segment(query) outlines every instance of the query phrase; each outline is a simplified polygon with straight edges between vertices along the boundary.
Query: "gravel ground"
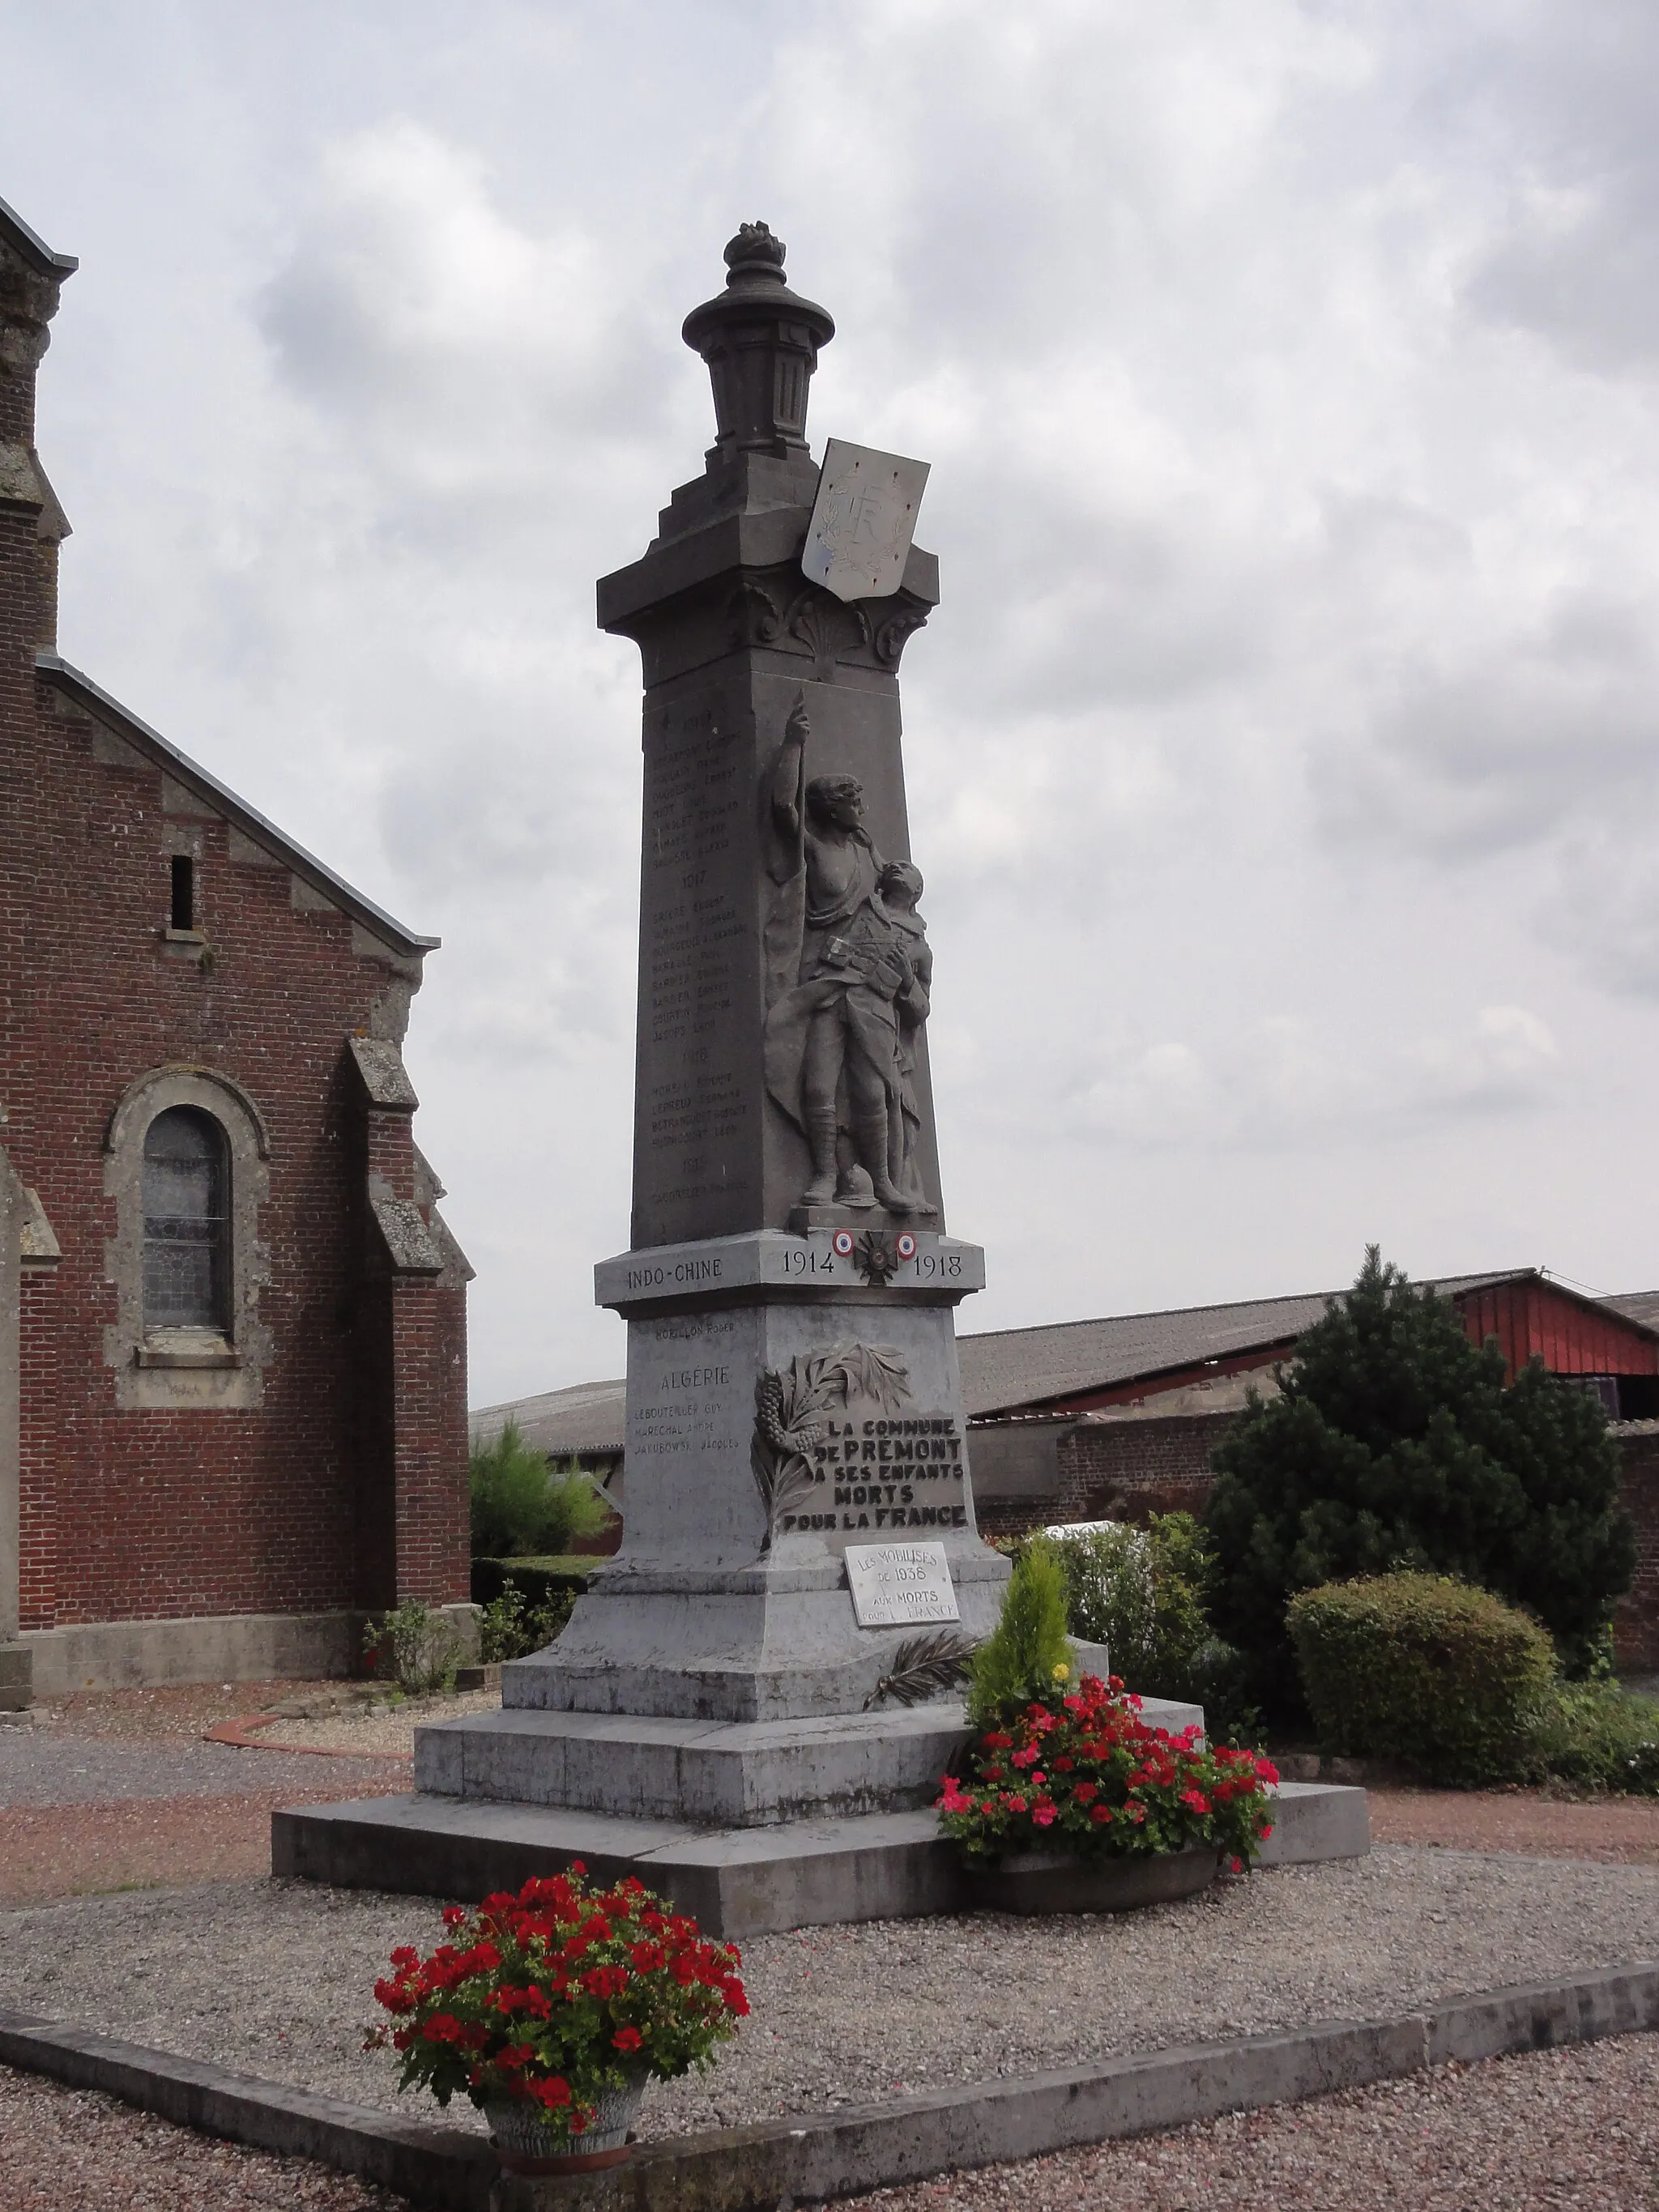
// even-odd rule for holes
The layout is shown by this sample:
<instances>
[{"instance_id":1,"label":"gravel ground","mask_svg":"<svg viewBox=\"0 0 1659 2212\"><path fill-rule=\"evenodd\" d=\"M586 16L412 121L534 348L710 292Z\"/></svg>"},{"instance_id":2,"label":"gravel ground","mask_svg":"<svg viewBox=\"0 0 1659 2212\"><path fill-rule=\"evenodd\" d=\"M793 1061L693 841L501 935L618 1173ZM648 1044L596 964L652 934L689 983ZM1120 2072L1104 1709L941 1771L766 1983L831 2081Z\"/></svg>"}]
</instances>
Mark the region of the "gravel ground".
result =
<instances>
[{"instance_id":1,"label":"gravel ground","mask_svg":"<svg viewBox=\"0 0 1659 2212\"><path fill-rule=\"evenodd\" d=\"M204 1881L247 1881L269 1873L270 1813L279 1807L331 1801L339 1796L338 1761L306 1760L312 1788L301 1791L287 1786L240 1795L137 1800L111 1804L0 1809L0 1906ZM352 1784L353 1796L395 1794L410 1788L410 1771L400 1764L381 1762L374 1783Z\"/></svg>"},{"instance_id":2,"label":"gravel ground","mask_svg":"<svg viewBox=\"0 0 1659 2212\"><path fill-rule=\"evenodd\" d=\"M1378 1842L1637 1864L1659 1864L1659 1800L1613 1796L1577 1800L1549 1797L1535 1790L1487 1792L1389 1789L1370 1791L1372 1833Z\"/></svg>"},{"instance_id":3,"label":"gravel ground","mask_svg":"<svg viewBox=\"0 0 1659 2212\"><path fill-rule=\"evenodd\" d=\"M712 2075L652 2088L643 2123L653 2136L815 2111L1202 2039L1405 2010L1453 1994L1659 1955L1659 1869L1385 1848L1363 1861L1271 1871L1184 1904L1127 1916L1024 1921L994 1916L876 1923L761 1937L744 1948L752 2015ZM360 2050L374 1979L394 1942L437 1940L435 1904L265 1881L73 1902L0 1914L0 2005L94 2027L391 2110L399 2106L389 2060Z\"/></svg>"},{"instance_id":4,"label":"gravel ground","mask_svg":"<svg viewBox=\"0 0 1659 2212\"><path fill-rule=\"evenodd\" d=\"M257 1732L262 1749L280 1745L298 1745L317 1749L412 1757L415 1726L501 1709L501 1694L498 1689L406 1701L396 1705L368 1707L310 1720L282 1720Z\"/></svg>"},{"instance_id":5,"label":"gravel ground","mask_svg":"<svg viewBox=\"0 0 1659 2212\"><path fill-rule=\"evenodd\" d=\"M404 2200L309 2161L275 2157L194 2135L95 2093L81 2092L0 2067L0 2134L7 2212L410 2212Z\"/></svg>"},{"instance_id":6,"label":"gravel ground","mask_svg":"<svg viewBox=\"0 0 1659 2212\"><path fill-rule=\"evenodd\" d=\"M242 1795L252 1790L315 1790L321 1762L304 1753L249 1753L228 1746L185 1740L123 1742L100 1737L74 1735L44 1728L0 1729L0 1808L107 1804L137 1800ZM384 1779L387 1770L380 1759L326 1762L331 1794L344 1797Z\"/></svg>"},{"instance_id":7,"label":"gravel ground","mask_svg":"<svg viewBox=\"0 0 1659 2212\"><path fill-rule=\"evenodd\" d=\"M1466 2067L1449 2066L1396 2083L1215 2121L1165 2136L1129 2139L964 2173L848 2201L842 2212L1471 2212L1471 2208L1507 2206L1517 2212L1641 2212L1659 2203L1659 2038L1645 2036Z\"/></svg>"}]
</instances>

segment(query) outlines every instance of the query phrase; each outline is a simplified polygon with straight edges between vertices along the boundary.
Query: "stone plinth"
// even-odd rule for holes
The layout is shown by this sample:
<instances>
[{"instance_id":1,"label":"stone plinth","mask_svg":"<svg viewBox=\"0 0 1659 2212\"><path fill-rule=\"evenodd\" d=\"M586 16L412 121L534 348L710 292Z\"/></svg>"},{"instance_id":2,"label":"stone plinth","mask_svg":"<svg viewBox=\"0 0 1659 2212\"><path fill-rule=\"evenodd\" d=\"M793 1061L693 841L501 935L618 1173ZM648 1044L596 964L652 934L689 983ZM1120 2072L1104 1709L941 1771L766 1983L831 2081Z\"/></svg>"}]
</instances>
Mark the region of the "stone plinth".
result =
<instances>
[{"instance_id":1,"label":"stone plinth","mask_svg":"<svg viewBox=\"0 0 1659 2212\"><path fill-rule=\"evenodd\" d=\"M795 1927L952 1913L969 1907L958 1857L927 1809L802 1820L781 1826L714 1829L670 1820L618 1820L588 1813L479 1799L402 1796L295 1808L273 1814L273 1870L278 1876L471 1900L550 1873L579 1856L602 1882L631 1873L697 1918L710 1935L737 1940ZM1263 1866L1314 1863L1364 1855L1370 1848L1366 1792L1333 1785L1285 1784L1274 1795L1275 1831L1261 1855Z\"/></svg>"}]
</instances>

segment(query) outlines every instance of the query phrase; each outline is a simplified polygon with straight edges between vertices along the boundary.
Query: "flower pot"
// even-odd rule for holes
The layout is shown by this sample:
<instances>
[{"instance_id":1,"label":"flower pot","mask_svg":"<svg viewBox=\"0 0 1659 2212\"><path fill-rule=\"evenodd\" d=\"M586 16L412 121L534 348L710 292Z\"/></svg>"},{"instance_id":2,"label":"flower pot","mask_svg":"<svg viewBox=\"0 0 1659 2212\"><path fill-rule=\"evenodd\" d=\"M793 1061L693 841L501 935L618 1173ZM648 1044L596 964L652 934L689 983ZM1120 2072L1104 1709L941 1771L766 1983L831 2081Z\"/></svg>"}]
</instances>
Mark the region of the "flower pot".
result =
<instances>
[{"instance_id":1,"label":"flower pot","mask_svg":"<svg viewBox=\"0 0 1659 2212\"><path fill-rule=\"evenodd\" d=\"M1218 1871L1222 1853L1211 1845L1164 1855L1083 1859L1060 1851L1014 1854L995 1864L969 1865L963 1869L970 1895L978 1908L1024 1914L1121 1911L1186 1898L1209 1886Z\"/></svg>"},{"instance_id":2,"label":"flower pot","mask_svg":"<svg viewBox=\"0 0 1659 2212\"><path fill-rule=\"evenodd\" d=\"M527 2101L490 2102L483 2106L492 2145L505 2172L523 2176L574 2174L599 2170L624 2162L633 2154L630 2133L641 2109L648 2074L642 2069L631 2075L623 2087L601 2090L595 2098L593 2116L586 2130L565 2149L550 2149L550 2130L538 2118L538 2107Z\"/></svg>"}]
</instances>

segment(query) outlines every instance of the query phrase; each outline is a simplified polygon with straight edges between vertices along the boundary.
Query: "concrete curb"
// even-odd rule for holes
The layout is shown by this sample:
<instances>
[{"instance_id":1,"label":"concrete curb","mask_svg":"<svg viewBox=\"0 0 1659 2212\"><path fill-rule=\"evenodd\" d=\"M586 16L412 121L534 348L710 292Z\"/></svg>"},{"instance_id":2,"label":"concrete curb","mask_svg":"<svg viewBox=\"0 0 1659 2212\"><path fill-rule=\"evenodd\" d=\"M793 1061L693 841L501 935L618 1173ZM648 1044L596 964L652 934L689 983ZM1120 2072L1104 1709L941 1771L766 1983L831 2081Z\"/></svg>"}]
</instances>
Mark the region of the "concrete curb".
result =
<instances>
[{"instance_id":1,"label":"concrete curb","mask_svg":"<svg viewBox=\"0 0 1659 2212\"><path fill-rule=\"evenodd\" d=\"M100 2091L200 2132L281 2155L305 2157L363 2178L441 2212L489 2212L497 2163L485 2140L452 2128L404 2120L293 2087L128 2043L65 2024L0 2011L0 2062L84 2089Z\"/></svg>"},{"instance_id":2,"label":"concrete curb","mask_svg":"<svg viewBox=\"0 0 1659 2212\"><path fill-rule=\"evenodd\" d=\"M308 2157L366 2178L441 2212L768 2212L787 2202L817 2203L951 2171L1006 2161L1395 2079L1452 2060L1467 2063L1659 2028L1659 1964L1640 1964L1455 1999L1429 2010L1373 2022L1343 2022L1127 2057L1090 2066L985 2083L835 2113L674 2138L644 2146L629 2166L559 2182L500 2177L481 2138L414 2122L65 2026L0 2013L0 2062L115 2096L176 2122L277 2154Z\"/></svg>"}]
</instances>

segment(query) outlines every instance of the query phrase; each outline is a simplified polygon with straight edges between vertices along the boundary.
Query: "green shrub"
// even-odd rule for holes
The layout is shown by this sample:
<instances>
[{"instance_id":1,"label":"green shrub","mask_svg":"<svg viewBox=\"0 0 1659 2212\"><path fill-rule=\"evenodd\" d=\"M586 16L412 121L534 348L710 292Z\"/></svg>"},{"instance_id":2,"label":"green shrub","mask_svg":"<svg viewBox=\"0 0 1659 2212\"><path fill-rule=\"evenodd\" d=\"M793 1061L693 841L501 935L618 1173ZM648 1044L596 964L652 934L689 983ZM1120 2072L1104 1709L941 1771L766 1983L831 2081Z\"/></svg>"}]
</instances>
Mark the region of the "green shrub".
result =
<instances>
[{"instance_id":1,"label":"green shrub","mask_svg":"<svg viewBox=\"0 0 1659 2212\"><path fill-rule=\"evenodd\" d=\"M509 1420L492 1444L475 1443L470 1459L471 1548L475 1557L509 1557L565 1553L574 1538L596 1534L606 1525L611 1510L573 1459L564 1469L552 1470L546 1454L527 1444L514 1422Z\"/></svg>"},{"instance_id":2,"label":"green shrub","mask_svg":"<svg viewBox=\"0 0 1659 2212\"><path fill-rule=\"evenodd\" d=\"M1018 1561L1006 1589L996 1627L974 1653L966 1698L969 1719L977 1727L987 1727L1053 1689L1057 1669L1072 1669L1076 1657L1066 1635L1066 1584L1060 1562L1045 1545L1035 1545Z\"/></svg>"},{"instance_id":3,"label":"green shrub","mask_svg":"<svg viewBox=\"0 0 1659 2212\"><path fill-rule=\"evenodd\" d=\"M573 1586L549 1590L539 1603L532 1602L514 1577L505 1577L499 1594L482 1607L480 1628L480 1661L485 1664L498 1663L532 1655L553 1642L567 1624L580 1591Z\"/></svg>"},{"instance_id":4,"label":"green shrub","mask_svg":"<svg viewBox=\"0 0 1659 2212\"><path fill-rule=\"evenodd\" d=\"M1252 1699L1249 1669L1238 1650L1215 1635L1208 1618L1207 1598L1216 1565L1205 1528L1189 1514L1152 1515L1146 1529L1111 1523L1066 1536L1034 1539L1059 1559L1066 1583L1068 1630L1075 1637L1107 1644L1112 1670L1135 1693L1202 1704L1212 1741L1257 1743L1263 1735L1261 1717Z\"/></svg>"},{"instance_id":5,"label":"green shrub","mask_svg":"<svg viewBox=\"0 0 1659 2212\"><path fill-rule=\"evenodd\" d=\"M1127 1524L1103 1523L1087 1529L1041 1538L1041 1548L1054 1556L1064 1577L1066 1627L1073 1637L1108 1646L1111 1668L1133 1691L1146 1692L1157 1638L1152 1551L1146 1532Z\"/></svg>"},{"instance_id":6,"label":"green shrub","mask_svg":"<svg viewBox=\"0 0 1659 2212\"><path fill-rule=\"evenodd\" d=\"M365 1624L363 1649L380 1677L394 1680L406 1695L421 1696L453 1689L462 1654L461 1638L453 1621L418 1600L410 1600Z\"/></svg>"},{"instance_id":7,"label":"green shrub","mask_svg":"<svg viewBox=\"0 0 1659 2212\"><path fill-rule=\"evenodd\" d=\"M1277 1711L1294 1708L1297 1675L1285 1631L1285 1603L1298 1589L1407 1568L1455 1577L1523 1607L1551 1632L1569 1674L1588 1674L1634 1562L1633 1540L1617 1502L1618 1458L1596 1401L1531 1364L1506 1388L1504 1359L1494 1342L1477 1350L1450 1300L1417 1289L1371 1247L1354 1287L1304 1334L1271 1401L1255 1397L1212 1457L1217 1477L1206 1518L1223 1565L1211 1607L1218 1631L1250 1656L1264 1701Z\"/></svg>"},{"instance_id":8,"label":"green shrub","mask_svg":"<svg viewBox=\"0 0 1659 2212\"><path fill-rule=\"evenodd\" d=\"M1543 1703L1533 1733L1531 1765L1534 1775L1548 1775L1579 1787L1636 1795L1659 1795L1659 1703L1621 1690L1615 1682L1603 1680L1583 1684L1557 1683Z\"/></svg>"},{"instance_id":9,"label":"green shrub","mask_svg":"<svg viewBox=\"0 0 1659 2212\"><path fill-rule=\"evenodd\" d=\"M1440 1782L1466 1784L1514 1778L1529 1770L1539 1719L1553 1687L1556 1662L1550 1639L1536 1624L1491 1594L1445 1577L1408 1572L1319 1587L1297 1595L1286 1615L1308 1705L1325 1748L1338 1754L1396 1759Z\"/></svg>"}]
</instances>

